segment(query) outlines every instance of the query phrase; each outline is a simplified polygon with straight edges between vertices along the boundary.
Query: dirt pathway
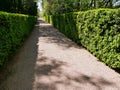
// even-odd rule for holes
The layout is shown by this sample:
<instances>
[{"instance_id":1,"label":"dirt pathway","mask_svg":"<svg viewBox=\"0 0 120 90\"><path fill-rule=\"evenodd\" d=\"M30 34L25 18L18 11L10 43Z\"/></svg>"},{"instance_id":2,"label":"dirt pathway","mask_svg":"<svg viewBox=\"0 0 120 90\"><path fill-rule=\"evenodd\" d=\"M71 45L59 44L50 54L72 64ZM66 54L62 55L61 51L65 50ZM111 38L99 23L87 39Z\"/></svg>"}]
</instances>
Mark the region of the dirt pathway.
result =
<instances>
[{"instance_id":1,"label":"dirt pathway","mask_svg":"<svg viewBox=\"0 0 120 90\"><path fill-rule=\"evenodd\" d=\"M102 63L98 61L97 60L96 58L83 48L78 46L55 29L49 24L39 19L39 22L29 38L22 48L20 50L16 56L12 60L8 62L4 70L1 70L0 75L0 90L120 90L120 75L106 66Z\"/></svg>"}]
</instances>

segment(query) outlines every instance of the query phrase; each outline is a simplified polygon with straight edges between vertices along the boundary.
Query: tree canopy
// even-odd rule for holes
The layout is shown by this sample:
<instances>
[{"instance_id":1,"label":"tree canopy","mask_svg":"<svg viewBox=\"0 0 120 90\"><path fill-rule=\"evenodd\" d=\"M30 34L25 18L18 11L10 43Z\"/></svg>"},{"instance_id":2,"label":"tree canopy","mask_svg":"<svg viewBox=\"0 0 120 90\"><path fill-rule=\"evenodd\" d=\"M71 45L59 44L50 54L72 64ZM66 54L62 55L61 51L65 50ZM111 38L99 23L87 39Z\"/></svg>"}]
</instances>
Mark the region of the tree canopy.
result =
<instances>
[{"instance_id":1,"label":"tree canopy","mask_svg":"<svg viewBox=\"0 0 120 90\"><path fill-rule=\"evenodd\" d=\"M1 0L0 1L0 11L3 11L15 13L19 13L32 15L36 15L37 13L37 9L36 2L33 0L3 0L5 1Z\"/></svg>"},{"instance_id":2,"label":"tree canopy","mask_svg":"<svg viewBox=\"0 0 120 90\"><path fill-rule=\"evenodd\" d=\"M117 0L42 0L43 2L43 14L46 15L58 14L71 12L75 11L73 12L79 11L83 11L91 9L102 8L113 8L113 2L119 1Z\"/></svg>"}]
</instances>

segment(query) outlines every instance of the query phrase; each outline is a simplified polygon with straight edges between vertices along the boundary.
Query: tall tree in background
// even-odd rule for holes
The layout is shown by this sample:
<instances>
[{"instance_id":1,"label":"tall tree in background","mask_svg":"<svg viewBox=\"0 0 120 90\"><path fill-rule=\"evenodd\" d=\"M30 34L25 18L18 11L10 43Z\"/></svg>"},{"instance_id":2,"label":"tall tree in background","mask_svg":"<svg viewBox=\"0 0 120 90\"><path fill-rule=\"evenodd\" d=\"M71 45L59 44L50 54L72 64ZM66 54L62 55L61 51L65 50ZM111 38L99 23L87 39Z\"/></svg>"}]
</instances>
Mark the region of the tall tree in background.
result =
<instances>
[{"instance_id":1,"label":"tall tree in background","mask_svg":"<svg viewBox=\"0 0 120 90\"><path fill-rule=\"evenodd\" d=\"M3 0L5 1L1 0L0 1L0 11L3 11L15 13L19 13L32 15L36 15L37 13L37 9L36 2L33 1L35 0Z\"/></svg>"},{"instance_id":2,"label":"tall tree in background","mask_svg":"<svg viewBox=\"0 0 120 90\"><path fill-rule=\"evenodd\" d=\"M43 4L43 15L50 15L57 14L66 13L70 12L83 11L91 9L104 8L113 8L113 3L117 2L119 0L42 0Z\"/></svg>"}]
</instances>

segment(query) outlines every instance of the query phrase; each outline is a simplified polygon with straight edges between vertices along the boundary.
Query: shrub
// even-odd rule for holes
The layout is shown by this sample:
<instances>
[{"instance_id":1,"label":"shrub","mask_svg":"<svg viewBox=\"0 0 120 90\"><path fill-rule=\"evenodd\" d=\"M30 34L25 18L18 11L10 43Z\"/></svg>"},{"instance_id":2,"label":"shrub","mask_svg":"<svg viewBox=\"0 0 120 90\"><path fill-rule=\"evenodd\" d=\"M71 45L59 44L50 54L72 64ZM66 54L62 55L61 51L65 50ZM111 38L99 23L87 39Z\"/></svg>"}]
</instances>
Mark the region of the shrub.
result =
<instances>
[{"instance_id":1,"label":"shrub","mask_svg":"<svg viewBox=\"0 0 120 90\"><path fill-rule=\"evenodd\" d=\"M2 65L14 51L20 47L26 36L28 36L28 35L31 31L32 30L34 25L36 21L36 17L32 16L25 15L19 14L13 14L4 12L0 12L0 65Z\"/></svg>"},{"instance_id":2,"label":"shrub","mask_svg":"<svg viewBox=\"0 0 120 90\"><path fill-rule=\"evenodd\" d=\"M48 22L52 22L53 26L57 28L63 33L74 41L78 43L79 44L81 44L91 52L98 58L102 61L107 65L113 68L120 68L120 9L98 9L94 10L91 10L83 12L77 12L64 14L60 15L56 15L50 16L51 20L53 20ZM48 21L49 16L47 16L47 19L45 16L46 21Z\"/></svg>"}]
</instances>

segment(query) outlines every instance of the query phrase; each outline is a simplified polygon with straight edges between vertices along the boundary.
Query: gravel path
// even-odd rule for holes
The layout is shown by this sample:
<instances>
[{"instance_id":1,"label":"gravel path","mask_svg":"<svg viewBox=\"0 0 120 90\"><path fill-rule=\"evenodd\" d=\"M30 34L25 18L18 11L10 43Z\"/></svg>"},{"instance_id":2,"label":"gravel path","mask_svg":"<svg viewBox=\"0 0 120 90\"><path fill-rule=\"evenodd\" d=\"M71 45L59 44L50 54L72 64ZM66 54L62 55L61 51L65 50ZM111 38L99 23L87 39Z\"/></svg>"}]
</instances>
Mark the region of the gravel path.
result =
<instances>
[{"instance_id":1,"label":"gravel path","mask_svg":"<svg viewBox=\"0 0 120 90\"><path fill-rule=\"evenodd\" d=\"M33 31L28 39L25 43L24 45L14 57L14 58L5 65L1 71L0 69L0 90L120 90L120 74L117 73L97 60L96 58L83 48L78 46L69 39L67 38L56 29L55 29L49 24L45 22L41 19L40 20L39 18L38 23L35 27L34 31Z\"/></svg>"}]
</instances>

